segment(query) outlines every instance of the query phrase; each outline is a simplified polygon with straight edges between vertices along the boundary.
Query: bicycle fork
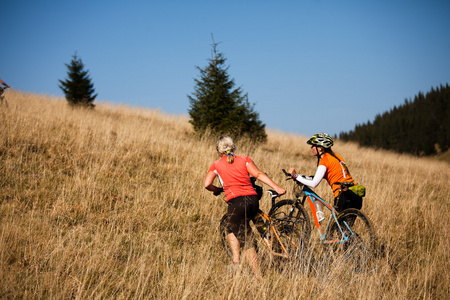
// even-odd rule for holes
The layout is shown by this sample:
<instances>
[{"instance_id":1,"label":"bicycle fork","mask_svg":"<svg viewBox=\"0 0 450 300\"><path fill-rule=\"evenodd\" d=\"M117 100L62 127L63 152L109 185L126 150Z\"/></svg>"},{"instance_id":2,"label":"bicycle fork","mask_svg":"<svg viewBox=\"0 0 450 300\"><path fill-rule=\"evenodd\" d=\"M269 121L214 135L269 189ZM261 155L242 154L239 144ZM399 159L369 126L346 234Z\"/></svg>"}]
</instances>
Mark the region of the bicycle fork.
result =
<instances>
[{"instance_id":1,"label":"bicycle fork","mask_svg":"<svg viewBox=\"0 0 450 300\"><path fill-rule=\"evenodd\" d=\"M347 234L343 231L341 227L337 221L336 217L333 215L334 218L336 223L337 224L342 237L340 240L327 241L324 240L325 238L326 234L323 235L323 238L321 234L321 240L322 238L324 241L323 240L323 244L339 244L346 243L348 240L354 233L349 226L346 221L343 221L343 223L349 232L349 234Z\"/></svg>"},{"instance_id":2,"label":"bicycle fork","mask_svg":"<svg viewBox=\"0 0 450 300\"><path fill-rule=\"evenodd\" d=\"M264 214L263 213L263 217L269 222L269 227L268 231L271 231L273 234L270 235L270 240L267 236L267 230L265 234L262 234L262 237L266 245L272 254L276 256L282 257L287 259L291 259L291 257L286 249L286 248L282 242L279 235L274 226L272 221L268 215ZM278 253L273 250L274 241L274 237L281 247L282 253ZM292 241L291 237L287 236L288 240L294 245L294 247L298 248L298 246Z\"/></svg>"}]
</instances>

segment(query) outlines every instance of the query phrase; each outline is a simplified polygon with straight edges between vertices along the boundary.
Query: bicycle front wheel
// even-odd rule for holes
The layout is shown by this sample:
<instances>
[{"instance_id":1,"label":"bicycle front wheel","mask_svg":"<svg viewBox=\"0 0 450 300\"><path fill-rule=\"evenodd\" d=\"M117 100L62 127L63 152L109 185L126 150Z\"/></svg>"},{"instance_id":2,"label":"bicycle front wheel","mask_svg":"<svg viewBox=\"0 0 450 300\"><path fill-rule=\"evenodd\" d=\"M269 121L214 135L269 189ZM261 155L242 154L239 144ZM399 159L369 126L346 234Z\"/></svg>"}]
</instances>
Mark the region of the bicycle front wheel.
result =
<instances>
[{"instance_id":1,"label":"bicycle front wheel","mask_svg":"<svg viewBox=\"0 0 450 300\"><path fill-rule=\"evenodd\" d=\"M359 210L350 208L343 211L338 215L337 220L338 224L334 223L330 228L327 240L332 241L339 241L334 248L337 252L343 254L342 259L354 265L356 270L362 270L367 268L373 256L375 247L375 234L370 220Z\"/></svg>"},{"instance_id":2,"label":"bicycle front wheel","mask_svg":"<svg viewBox=\"0 0 450 300\"><path fill-rule=\"evenodd\" d=\"M293 257L304 256L309 243L310 235L311 232L310 221L307 213L303 206L298 203L294 200L282 200L274 205L270 210L269 215L272 220L274 225L277 230L284 245L287 249L289 255Z\"/></svg>"}]
</instances>

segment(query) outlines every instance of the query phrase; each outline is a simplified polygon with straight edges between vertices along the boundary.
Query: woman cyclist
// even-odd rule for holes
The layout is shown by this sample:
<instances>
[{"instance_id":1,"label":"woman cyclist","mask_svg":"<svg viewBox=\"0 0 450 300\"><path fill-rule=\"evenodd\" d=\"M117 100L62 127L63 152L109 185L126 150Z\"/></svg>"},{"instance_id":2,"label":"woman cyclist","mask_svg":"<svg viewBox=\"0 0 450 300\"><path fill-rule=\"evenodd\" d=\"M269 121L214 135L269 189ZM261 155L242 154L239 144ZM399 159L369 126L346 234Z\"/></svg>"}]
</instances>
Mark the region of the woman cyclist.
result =
<instances>
[{"instance_id":1,"label":"woman cyclist","mask_svg":"<svg viewBox=\"0 0 450 300\"><path fill-rule=\"evenodd\" d=\"M253 238L249 221L252 220L259 210L259 198L254 188L253 188L249 174L264 183L268 185L281 195L287 192L275 183L263 172L258 168L250 157L246 156L238 156L234 154L236 147L229 136L221 136L216 143L216 150L221 158L212 163L207 173L204 183L205 188L218 196L224 190L228 207L228 228L231 233L227 236L233 256L232 261L233 264L239 264L240 260L240 249L244 249L246 258L252 270L259 280L261 277L257 253L253 245ZM217 187L213 183L217 175L223 188Z\"/></svg>"},{"instance_id":2,"label":"woman cyclist","mask_svg":"<svg viewBox=\"0 0 450 300\"><path fill-rule=\"evenodd\" d=\"M314 189L324 177L332 189L335 199L334 204L337 210L340 211L350 208L362 209L362 197L359 196L348 190L344 192L342 192L339 197L340 185L336 182L348 182L356 184L349 171L345 162L342 157L334 153L331 148L333 145L333 140L331 136L325 133L317 133L310 138L307 142L311 147L312 154L318 158L318 166L314 177L310 178L298 175L294 168L289 168L288 172L298 181ZM319 219L323 218L323 214L321 218L318 215Z\"/></svg>"}]
</instances>

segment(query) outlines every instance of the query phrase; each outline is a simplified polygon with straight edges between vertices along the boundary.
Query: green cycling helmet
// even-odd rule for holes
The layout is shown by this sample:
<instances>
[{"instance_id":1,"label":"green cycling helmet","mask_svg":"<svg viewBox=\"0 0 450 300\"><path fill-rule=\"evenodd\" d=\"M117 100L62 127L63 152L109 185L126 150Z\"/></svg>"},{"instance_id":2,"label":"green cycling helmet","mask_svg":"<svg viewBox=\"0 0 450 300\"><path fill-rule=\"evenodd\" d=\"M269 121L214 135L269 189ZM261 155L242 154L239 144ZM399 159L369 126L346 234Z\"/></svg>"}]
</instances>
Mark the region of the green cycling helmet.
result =
<instances>
[{"instance_id":1,"label":"green cycling helmet","mask_svg":"<svg viewBox=\"0 0 450 300\"><path fill-rule=\"evenodd\" d=\"M316 133L318 134L314 134L307 142L307 144L317 146L321 146L325 148L331 148L329 147L333 146L333 141L332 137L328 134L324 133Z\"/></svg>"}]
</instances>

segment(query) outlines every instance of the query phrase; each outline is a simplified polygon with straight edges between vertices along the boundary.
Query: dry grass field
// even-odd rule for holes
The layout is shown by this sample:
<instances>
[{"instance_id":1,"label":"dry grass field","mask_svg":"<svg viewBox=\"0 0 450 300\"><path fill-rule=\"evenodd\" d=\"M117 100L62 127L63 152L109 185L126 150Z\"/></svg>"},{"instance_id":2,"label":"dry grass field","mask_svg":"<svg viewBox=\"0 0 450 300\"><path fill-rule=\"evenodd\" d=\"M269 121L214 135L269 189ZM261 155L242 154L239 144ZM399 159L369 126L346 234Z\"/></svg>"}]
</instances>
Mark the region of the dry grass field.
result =
<instances>
[{"instance_id":1,"label":"dry grass field","mask_svg":"<svg viewBox=\"0 0 450 300\"><path fill-rule=\"evenodd\" d=\"M450 210L450 164L446 162L361 148L354 144L337 142L333 149L345 158L354 177L367 187L368 194L364 199L363 210L374 224L379 252L375 260L375 268L368 273L356 273L334 264L320 265L315 273L287 267L283 269L265 269L262 282L258 282L245 266L241 272L231 273L219 240L218 223L227 206L221 197L215 197L203 188L203 180L210 163L217 158L214 144L217 137L196 139L186 117L166 115L158 111L101 103L91 111L71 109L64 99L9 90L6 95L8 104L0 107L0 299L320 299L450 299ZM285 181L281 169L293 166L300 172L309 175L315 171L316 160L311 156L304 136L268 131L268 143L256 148L250 142L238 144L237 154L247 154L274 180L290 191L280 199L292 198L292 183ZM332 197L329 187L323 181L315 191L327 199ZM263 197L261 207L268 208L268 197Z\"/></svg>"}]
</instances>

